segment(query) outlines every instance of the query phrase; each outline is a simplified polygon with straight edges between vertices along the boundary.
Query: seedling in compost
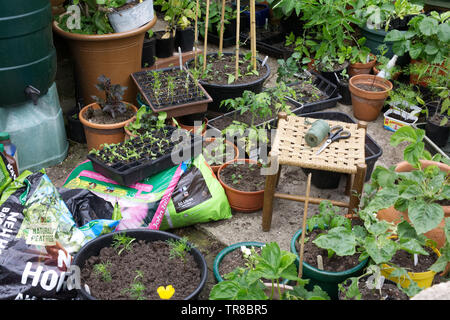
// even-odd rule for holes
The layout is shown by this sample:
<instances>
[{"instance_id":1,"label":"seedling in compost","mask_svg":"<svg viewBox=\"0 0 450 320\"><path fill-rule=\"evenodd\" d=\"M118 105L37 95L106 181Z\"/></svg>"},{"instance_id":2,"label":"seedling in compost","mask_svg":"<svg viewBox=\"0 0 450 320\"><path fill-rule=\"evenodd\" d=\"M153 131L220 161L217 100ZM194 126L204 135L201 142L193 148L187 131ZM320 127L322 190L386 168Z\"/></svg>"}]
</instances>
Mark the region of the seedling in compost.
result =
<instances>
[{"instance_id":1,"label":"seedling in compost","mask_svg":"<svg viewBox=\"0 0 450 320\"><path fill-rule=\"evenodd\" d=\"M105 262L107 263L103 263L95 264L93 267L94 273L100 276L103 281L106 282L111 282L112 280L111 274L109 270L111 263L109 262Z\"/></svg>"},{"instance_id":2,"label":"seedling in compost","mask_svg":"<svg viewBox=\"0 0 450 320\"><path fill-rule=\"evenodd\" d=\"M125 250L131 250L132 241L133 242L137 239L130 237L129 237L124 234L115 234L113 237L113 241L112 245L117 251L118 249L118 255L119 255Z\"/></svg>"},{"instance_id":3,"label":"seedling in compost","mask_svg":"<svg viewBox=\"0 0 450 320\"><path fill-rule=\"evenodd\" d=\"M170 259L176 258L180 258L183 262L186 262L186 255L191 249L195 247L193 244L188 243L188 238L186 237L182 237L182 238L177 240L173 239L169 239L165 241L170 247Z\"/></svg>"}]
</instances>

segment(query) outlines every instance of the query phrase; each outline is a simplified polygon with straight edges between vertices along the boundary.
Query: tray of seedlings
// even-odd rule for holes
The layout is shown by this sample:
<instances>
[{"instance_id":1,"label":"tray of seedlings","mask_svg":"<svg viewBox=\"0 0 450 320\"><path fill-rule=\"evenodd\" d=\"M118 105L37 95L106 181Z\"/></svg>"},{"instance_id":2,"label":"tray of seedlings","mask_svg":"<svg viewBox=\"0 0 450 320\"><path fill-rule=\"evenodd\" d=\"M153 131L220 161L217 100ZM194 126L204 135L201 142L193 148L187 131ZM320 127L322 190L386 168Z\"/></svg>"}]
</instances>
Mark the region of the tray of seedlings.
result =
<instances>
[{"instance_id":1,"label":"tray of seedlings","mask_svg":"<svg viewBox=\"0 0 450 320\"><path fill-rule=\"evenodd\" d=\"M177 67L170 67L150 71L144 70L132 73L131 76L144 100L154 112L166 112L168 117L177 117L190 114L207 112L208 103L212 102L212 98L200 84L196 78L188 71L183 68Z\"/></svg>"},{"instance_id":2,"label":"tray of seedlings","mask_svg":"<svg viewBox=\"0 0 450 320\"><path fill-rule=\"evenodd\" d=\"M299 81L288 84L295 92L295 98L291 97L286 97L290 102L297 107L293 112L294 114L298 115L304 113L315 112L330 108L336 107L337 102L342 99L342 97L337 90L337 86L315 72L306 72L300 75Z\"/></svg>"},{"instance_id":3,"label":"tray of seedlings","mask_svg":"<svg viewBox=\"0 0 450 320\"><path fill-rule=\"evenodd\" d=\"M172 126L164 126L162 127L149 130L142 134L120 143L105 145L99 150L93 150L86 156L92 163L94 170L122 185L128 186L160 172L198 155L202 149L202 137Z\"/></svg>"}]
</instances>

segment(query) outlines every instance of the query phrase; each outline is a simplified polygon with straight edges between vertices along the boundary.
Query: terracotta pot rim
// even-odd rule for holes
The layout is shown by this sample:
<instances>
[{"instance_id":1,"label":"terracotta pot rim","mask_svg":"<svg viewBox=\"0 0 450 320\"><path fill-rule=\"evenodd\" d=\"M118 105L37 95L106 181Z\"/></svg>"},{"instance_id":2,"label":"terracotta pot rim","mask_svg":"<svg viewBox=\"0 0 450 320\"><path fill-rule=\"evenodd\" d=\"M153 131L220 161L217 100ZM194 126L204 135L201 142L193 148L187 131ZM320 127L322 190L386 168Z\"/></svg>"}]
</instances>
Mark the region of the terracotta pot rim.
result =
<instances>
[{"instance_id":1,"label":"terracotta pot rim","mask_svg":"<svg viewBox=\"0 0 450 320\"><path fill-rule=\"evenodd\" d=\"M230 141L225 139L225 143L228 144L232 145L234 150L234 157L232 161L234 161L238 159L239 155L239 150L235 144ZM215 140L217 138L213 137L204 137L204 139L203 140L207 142L211 142ZM218 171L218 170L223 164L219 165L210 165L211 168L215 168L217 173Z\"/></svg>"},{"instance_id":2,"label":"terracotta pot rim","mask_svg":"<svg viewBox=\"0 0 450 320\"><path fill-rule=\"evenodd\" d=\"M156 14L151 21L144 25L138 28L128 31L124 32L104 34L102 35L80 34L67 32L60 28L57 21L54 20L52 26L54 31L60 35L64 37L72 40L85 41L106 41L126 38L138 35L145 32L151 28L156 24L157 19Z\"/></svg>"},{"instance_id":3,"label":"terracotta pot rim","mask_svg":"<svg viewBox=\"0 0 450 320\"><path fill-rule=\"evenodd\" d=\"M354 76L350 78L349 83L349 90L355 95L364 97L371 100L377 100L386 98L393 87L393 84L389 80L372 75L368 74L360 74ZM360 89L354 85L359 83L366 84L370 84L374 83L375 86L385 89L382 91L372 92Z\"/></svg>"},{"instance_id":4,"label":"terracotta pot rim","mask_svg":"<svg viewBox=\"0 0 450 320\"><path fill-rule=\"evenodd\" d=\"M244 191L238 190L226 184L220 177L220 173L222 169L223 169L230 164L239 161L243 160L248 163L252 163L257 164L257 161L250 159L236 159L228 161L220 166L217 172L217 177L219 181L223 187L239 194L244 195L253 195L260 194L264 193L264 188L263 190L255 191Z\"/></svg>"},{"instance_id":5,"label":"terracotta pot rim","mask_svg":"<svg viewBox=\"0 0 450 320\"><path fill-rule=\"evenodd\" d=\"M85 126L96 129L117 129L122 127L124 128L126 124L132 120L134 116L131 118L121 122L112 124L101 124L93 123L88 121L84 118L84 114L89 107L91 106L99 108L101 107L95 102L90 104L89 104L82 108L79 113L79 118L82 124ZM122 101L132 108L136 113L137 111L137 106L136 108L133 104L123 101Z\"/></svg>"}]
</instances>

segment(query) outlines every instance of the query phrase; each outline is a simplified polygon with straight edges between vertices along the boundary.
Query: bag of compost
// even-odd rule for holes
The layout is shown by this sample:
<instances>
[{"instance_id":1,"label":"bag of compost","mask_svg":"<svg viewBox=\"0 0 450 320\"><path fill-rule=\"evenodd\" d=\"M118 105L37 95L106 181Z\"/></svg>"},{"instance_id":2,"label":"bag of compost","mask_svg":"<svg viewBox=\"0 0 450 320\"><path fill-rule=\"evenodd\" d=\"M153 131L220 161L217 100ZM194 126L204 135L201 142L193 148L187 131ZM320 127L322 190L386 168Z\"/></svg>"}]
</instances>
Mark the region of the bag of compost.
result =
<instances>
[{"instance_id":1,"label":"bag of compost","mask_svg":"<svg viewBox=\"0 0 450 320\"><path fill-rule=\"evenodd\" d=\"M120 216L116 220L110 219L100 219L89 221L83 226L78 226L56 188L43 172L32 173L26 170L18 178L7 185L0 198L0 299L67 299L76 297L77 273L71 265L73 254L88 241L102 233L113 231L117 226ZM101 204L102 199L96 201L113 214L112 206ZM75 196L72 201L79 202ZM89 224L94 223L94 228Z\"/></svg>"},{"instance_id":2,"label":"bag of compost","mask_svg":"<svg viewBox=\"0 0 450 320\"><path fill-rule=\"evenodd\" d=\"M191 161L182 162L179 166L175 166L130 186L122 186L94 171L90 161L85 161L75 168L65 181L64 187L68 189L73 188L82 188L90 190L97 195L113 203L117 203L120 207L122 218L117 228L119 230L144 227L165 230L188 226L194 224L227 219L231 218L231 210L224 190L201 154Z\"/></svg>"},{"instance_id":3,"label":"bag of compost","mask_svg":"<svg viewBox=\"0 0 450 320\"><path fill-rule=\"evenodd\" d=\"M7 160L1 152L0 155L0 196L2 192L8 185L10 183L14 180L14 171L13 167L9 164Z\"/></svg>"}]
</instances>

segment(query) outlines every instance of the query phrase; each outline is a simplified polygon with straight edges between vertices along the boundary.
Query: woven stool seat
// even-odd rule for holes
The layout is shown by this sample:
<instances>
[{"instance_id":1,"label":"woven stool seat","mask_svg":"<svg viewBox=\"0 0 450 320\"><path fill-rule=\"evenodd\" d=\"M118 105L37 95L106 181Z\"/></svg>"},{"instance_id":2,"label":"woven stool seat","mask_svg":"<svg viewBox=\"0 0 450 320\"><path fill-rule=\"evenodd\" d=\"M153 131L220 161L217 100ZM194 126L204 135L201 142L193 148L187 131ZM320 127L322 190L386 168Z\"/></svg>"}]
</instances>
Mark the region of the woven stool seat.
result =
<instances>
[{"instance_id":1,"label":"woven stool seat","mask_svg":"<svg viewBox=\"0 0 450 320\"><path fill-rule=\"evenodd\" d=\"M262 231L269 231L271 224L274 198L278 198L292 201L303 202L307 201L314 204L320 204L324 199L281 193L276 192L282 166L287 165L310 169L341 173L347 175L346 194L350 197L348 202L329 200L333 205L348 208L348 213L351 217L358 207L363 188L367 167L365 163L365 140L367 123L361 121L357 124L329 120L325 120L330 127L338 125L342 126L344 131L349 131L351 135L346 139L341 139L333 142L329 145L317 156L316 153L326 141L326 138L317 147L310 147L305 140L305 135L317 119L279 113L278 118L277 129L269 156L272 171L266 177L262 218Z\"/></svg>"},{"instance_id":2,"label":"woven stool seat","mask_svg":"<svg viewBox=\"0 0 450 320\"><path fill-rule=\"evenodd\" d=\"M316 119L293 116L287 116L287 119L279 119L277 130L270 154L272 156L278 156L278 163L305 168L323 170L351 174L356 173L356 165L365 163L365 154L364 150L365 140L365 130L356 124L336 121L327 121L330 126L340 125L347 131L351 133L350 138L336 141L331 144L318 155L315 154L320 148L326 139L318 146L314 147L308 146L304 138L306 133Z\"/></svg>"}]
</instances>

